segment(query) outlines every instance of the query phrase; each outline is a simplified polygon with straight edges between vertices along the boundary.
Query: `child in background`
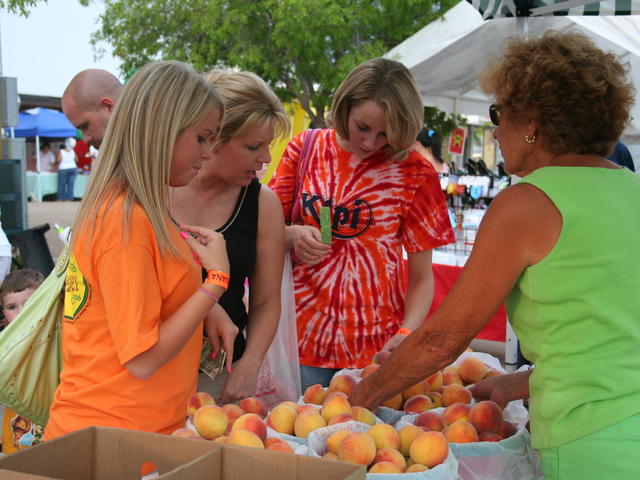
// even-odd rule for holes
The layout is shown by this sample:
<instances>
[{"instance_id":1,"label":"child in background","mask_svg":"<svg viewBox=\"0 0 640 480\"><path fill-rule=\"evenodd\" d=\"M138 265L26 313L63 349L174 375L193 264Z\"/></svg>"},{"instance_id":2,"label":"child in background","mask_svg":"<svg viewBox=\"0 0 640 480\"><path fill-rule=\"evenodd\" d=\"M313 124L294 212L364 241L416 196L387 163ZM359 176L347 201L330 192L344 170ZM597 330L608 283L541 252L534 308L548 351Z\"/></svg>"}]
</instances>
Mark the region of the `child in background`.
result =
<instances>
[{"instance_id":1,"label":"child in background","mask_svg":"<svg viewBox=\"0 0 640 480\"><path fill-rule=\"evenodd\" d=\"M4 318L1 322L3 327L9 324L18 316L27 300L44 280L44 276L39 271L28 269L20 269L12 272L6 276L0 287L0 304ZM2 453L9 454L38 442L42 436L42 428L24 417L7 408L6 407L2 426Z\"/></svg>"}]
</instances>

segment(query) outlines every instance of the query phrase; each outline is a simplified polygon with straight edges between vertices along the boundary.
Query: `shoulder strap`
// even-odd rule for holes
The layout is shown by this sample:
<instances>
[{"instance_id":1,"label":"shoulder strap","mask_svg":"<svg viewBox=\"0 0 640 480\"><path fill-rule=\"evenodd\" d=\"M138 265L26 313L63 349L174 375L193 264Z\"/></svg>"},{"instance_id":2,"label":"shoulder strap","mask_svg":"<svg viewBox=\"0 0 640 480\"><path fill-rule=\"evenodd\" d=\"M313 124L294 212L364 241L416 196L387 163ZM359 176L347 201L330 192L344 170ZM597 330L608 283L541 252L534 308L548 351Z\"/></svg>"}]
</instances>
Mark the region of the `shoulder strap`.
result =
<instances>
[{"instance_id":1,"label":"shoulder strap","mask_svg":"<svg viewBox=\"0 0 640 480\"><path fill-rule=\"evenodd\" d=\"M293 204L291 216L291 224L295 224L301 218L300 205L300 201L302 185L308 168L310 158L310 154L317 135L321 129L310 129L305 133L298 160L297 173L293 199Z\"/></svg>"}]
</instances>

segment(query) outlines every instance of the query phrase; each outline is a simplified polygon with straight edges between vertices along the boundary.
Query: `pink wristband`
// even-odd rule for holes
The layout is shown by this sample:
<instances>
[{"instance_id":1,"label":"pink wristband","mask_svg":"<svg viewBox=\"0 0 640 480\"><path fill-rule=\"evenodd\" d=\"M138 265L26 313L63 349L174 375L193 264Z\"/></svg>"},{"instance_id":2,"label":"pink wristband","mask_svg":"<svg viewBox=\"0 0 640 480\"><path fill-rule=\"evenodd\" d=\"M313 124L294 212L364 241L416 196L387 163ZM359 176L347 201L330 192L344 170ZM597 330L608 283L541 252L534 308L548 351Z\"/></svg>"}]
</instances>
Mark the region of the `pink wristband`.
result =
<instances>
[{"instance_id":1,"label":"pink wristband","mask_svg":"<svg viewBox=\"0 0 640 480\"><path fill-rule=\"evenodd\" d=\"M201 287L197 290L199 291L215 301L217 303L219 303L219 298L214 295L204 288L202 287Z\"/></svg>"}]
</instances>

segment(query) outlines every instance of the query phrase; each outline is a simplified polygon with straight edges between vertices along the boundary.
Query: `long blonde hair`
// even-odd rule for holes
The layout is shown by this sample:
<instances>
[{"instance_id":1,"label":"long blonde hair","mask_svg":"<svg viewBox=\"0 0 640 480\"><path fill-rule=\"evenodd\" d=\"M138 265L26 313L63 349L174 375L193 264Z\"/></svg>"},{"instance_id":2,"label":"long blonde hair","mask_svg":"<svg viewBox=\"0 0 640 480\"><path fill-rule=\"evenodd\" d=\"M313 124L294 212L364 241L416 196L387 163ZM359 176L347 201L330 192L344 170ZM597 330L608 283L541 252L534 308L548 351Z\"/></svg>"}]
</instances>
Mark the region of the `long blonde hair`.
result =
<instances>
[{"instance_id":1,"label":"long blonde hair","mask_svg":"<svg viewBox=\"0 0 640 480\"><path fill-rule=\"evenodd\" d=\"M276 138L282 138L289 135L291 130L291 125L287 114L278 98L264 81L258 76L248 71L228 72L221 70L212 70L206 77L208 82L215 86L222 99L225 110L225 118L217 141L223 143L235 137L241 136L257 125L267 123L273 126Z\"/></svg>"},{"instance_id":2,"label":"long blonde hair","mask_svg":"<svg viewBox=\"0 0 640 480\"><path fill-rule=\"evenodd\" d=\"M412 147L419 131L422 127L424 116L423 102L411 73L404 65L396 61L383 58L375 58L359 65L350 72L335 92L327 123L334 128L339 136L348 141L349 137L348 119L351 109L369 100L377 102L385 111L385 131L388 141L385 151L393 159L403 159Z\"/></svg>"},{"instance_id":3,"label":"long blonde hair","mask_svg":"<svg viewBox=\"0 0 640 480\"><path fill-rule=\"evenodd\" d=\"M135 204L139 204L148 216L162 252L167 250L176 257L177 252L165 227L169 218L168 190L173 152L177 138L184 130L198 123L214 108L223 109L222 103L214 88L187 64L176 61L162 61L148 64L137 71L127 84L110 119L99 156L97 168L93 173L73 227L75 233L88 226L89 242L94 230L93 225L100 211L105 212L118 194L124 194L124 212L122 220L126 237L131 211Z\"/></svg>"}]
</instances>

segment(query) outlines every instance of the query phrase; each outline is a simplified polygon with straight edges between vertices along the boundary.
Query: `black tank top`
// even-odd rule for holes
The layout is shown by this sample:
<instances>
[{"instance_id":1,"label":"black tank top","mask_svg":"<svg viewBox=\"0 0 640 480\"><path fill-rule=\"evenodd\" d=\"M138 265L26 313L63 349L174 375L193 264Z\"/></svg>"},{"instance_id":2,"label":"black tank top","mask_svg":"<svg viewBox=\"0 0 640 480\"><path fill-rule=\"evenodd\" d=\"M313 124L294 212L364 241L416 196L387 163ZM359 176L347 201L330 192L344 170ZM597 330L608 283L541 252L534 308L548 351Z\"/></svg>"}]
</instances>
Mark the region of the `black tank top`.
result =
<instances>
[{"instance_id":1,"label":"black tank top","mask_svg":"<svg viewBox=\"0 0 640 480\"><path fill-rule=\"evenodd\" d=\"M245 289L245 280L251 277L255 266L256 258L256 245L258 229L259 199L261 184L255 178L250 185L242 188L231 216L223 226L216 230L224 236L230 265L230 280L228 289L221 297L219 302L240 331L235 340L233 361L238 360L244 353L246 342L243 332L248 323L248 315L243 300Z\"/></svg>"}]
</instances>

